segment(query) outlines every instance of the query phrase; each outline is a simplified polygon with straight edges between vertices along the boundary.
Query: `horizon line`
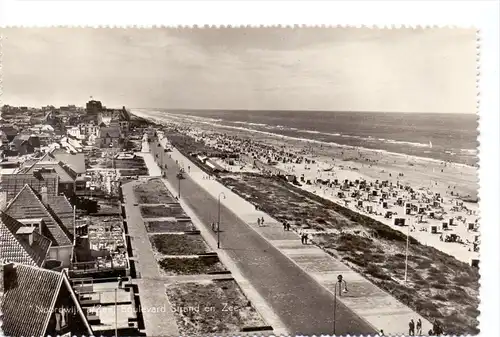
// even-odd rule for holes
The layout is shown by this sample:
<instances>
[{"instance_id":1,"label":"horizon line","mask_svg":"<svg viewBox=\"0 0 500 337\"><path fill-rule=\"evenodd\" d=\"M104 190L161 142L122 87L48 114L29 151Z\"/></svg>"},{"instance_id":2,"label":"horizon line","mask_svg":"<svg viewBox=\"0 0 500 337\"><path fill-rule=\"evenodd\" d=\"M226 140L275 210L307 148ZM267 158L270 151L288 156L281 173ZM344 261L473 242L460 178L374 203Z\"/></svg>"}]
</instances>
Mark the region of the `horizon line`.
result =
<instances>
[{"instance_id":1,"label":"horizon line","mask_svg":"<svg viewBox=\"0 0 500 337\"><path fill-rule=\"evenodd\" d=\"M472 114L476 115L480 112L427 112L405 111L378 111L356 110L303 110L281 109L228 109L208 108L204 109L196 108L191 109L189 108L169 108L147 107L131 107L130 109L147 109L168 110L176 112L190 112L188 111L197 112L212 112L210 111L219 112L247 112L251 111L260 112L335 112L358 113L393 113L416 114L451 114L472 115Z\"/></svg>"}]
</instances>

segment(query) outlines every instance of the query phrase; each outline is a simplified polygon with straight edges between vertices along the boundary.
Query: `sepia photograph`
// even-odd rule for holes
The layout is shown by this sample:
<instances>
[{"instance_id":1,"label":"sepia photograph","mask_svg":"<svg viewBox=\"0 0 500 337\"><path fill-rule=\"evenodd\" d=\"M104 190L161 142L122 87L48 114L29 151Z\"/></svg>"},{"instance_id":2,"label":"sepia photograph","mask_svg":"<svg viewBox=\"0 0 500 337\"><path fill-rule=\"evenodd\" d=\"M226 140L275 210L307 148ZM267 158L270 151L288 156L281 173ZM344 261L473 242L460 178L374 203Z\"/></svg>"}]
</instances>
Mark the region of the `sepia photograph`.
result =
<instances>
[{"instance_id":1,"label":"sepia photograph","mask_svg":"<svg viewBox=\"0 0 500 337\"><path fill-rule=\"evenodd\" d=\"M0 141L0 336L84 336L331 335L412 336L475 335L479 334L480 218L478 199L478 32L471 28L401 28L395 29L341 27L183 28L8 28L2 29L2 81Z\"/></svg>"}]
</instances>

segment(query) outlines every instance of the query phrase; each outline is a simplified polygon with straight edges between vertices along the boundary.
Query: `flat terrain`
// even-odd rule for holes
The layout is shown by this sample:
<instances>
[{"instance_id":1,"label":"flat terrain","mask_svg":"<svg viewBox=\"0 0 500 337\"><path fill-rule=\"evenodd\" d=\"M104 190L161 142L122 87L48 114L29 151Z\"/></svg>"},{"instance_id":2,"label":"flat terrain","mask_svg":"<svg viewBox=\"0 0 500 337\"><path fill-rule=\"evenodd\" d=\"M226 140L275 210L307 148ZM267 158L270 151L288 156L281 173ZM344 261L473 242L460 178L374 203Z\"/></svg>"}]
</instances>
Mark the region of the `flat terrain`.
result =
<instances>
[{"instance_id":1,"label":"flat terrain","mask_svg":"<svg viewBox=\"0 0 500 337\"><path fill-rule=\"evenodd\" d=\"M164 221L152 221L144 223L149 234L150 233L177 232L182 232L191 231L195 230L195 226L190 222L178 222L175 220L166 220Z\"/></svg>"},{"instance_id":2,"label":"flat terrain","mask_svg":"<svg viewBox=\"0 0 500 337\"><path fill-rule=\"evenodd\" d=\"M201 235L168 234L167 234L155 234L150 236L150 240L154 249L160 254L165 255L195 255L209 252L209 249L201 236Z\"/></svg>"},{"instance_id":3,"label":"flat terrain","mask_svg":"<svg viewBox=\"0 0 500 337\"><path fill-rule=\"evenodd\" d=\"M161 204L176 203L175 199L167 189L160 179L151 179L134 186L134 193L137 201L141 204Z\"/></svg>"},{"instance_id":4,"label":"flat terrain","mask_svg":"<svg viewBox=\"0 0 500 337\"><path fill-rule=\"evenodd\" d=\"M163 272L164 271L166 275L187 275L206 274L216 272L225 271L226 269L220 261L215 257L197 257L187 258L169 257L161 258L158 263Z\"/></svg>"},{"instance_id":5,"label":"flat terrain","mask_svg":"<svg viewBox=\"0 0 500 337\"><path fill-rule=\"evenodd\" d=\"M174 310L174 312L181 335L189 335L213 333L232 333L240 331L245 327L252 326L264 326L265 323L241 291L235 281L231 280L223 281L208 281L197 283L194 282L174 284L167 286L167 294Z\"/></svg>"},{"instance_id":6,"label":"flat terrain","mask_svg":"<svg viewBox=\"0 0 500 337\"><path fill-rule=\"evenodd\" d=\"M255 204L266 213L281 221L288 221L298 229L312 229L317 232L312 237L313 241L332 255L339 258L377 285L391 293L402 302L431 321L436 318L443 323L446 332L450 334L478 334L479 274L477 269L429 246L425 246L410 238L408 277L408 284L404 286L406 235L368 217L290 185L280 178L266 177L254 174L244 174L237 177L231 176L223 177L222 182L236 193Z\"/></svg>"}]
</instances>

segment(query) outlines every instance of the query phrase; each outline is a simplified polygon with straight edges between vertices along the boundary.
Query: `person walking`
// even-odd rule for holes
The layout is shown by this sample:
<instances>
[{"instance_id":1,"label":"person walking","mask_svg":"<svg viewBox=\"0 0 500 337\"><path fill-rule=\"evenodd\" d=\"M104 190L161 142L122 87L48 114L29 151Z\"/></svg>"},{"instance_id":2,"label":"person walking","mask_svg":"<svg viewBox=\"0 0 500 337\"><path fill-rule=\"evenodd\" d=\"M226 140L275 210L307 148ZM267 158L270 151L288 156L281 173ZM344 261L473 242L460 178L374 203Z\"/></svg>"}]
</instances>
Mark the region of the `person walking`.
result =
<instances>
[{"instance_id":1,"label":"person walking","mask_svg":"<svg viewBox=\"0 0 500 337\"><path fill-rule=\"evenodd\" d=\"M286 223L287 231L290 231L291 226L290 223L286 222L288 223Z\"/></svg>"},{"instance_id":2,"label":"person walking","mask_svg":"<svg viewBox=\"0 0 500 337\"><path fill-rule=\"evenodd\" d=\"M283 223L283 228L285 232L287 229L287 225L286 221L284 222Z\"/></svg>"},{"instance_id":3,"label":"person walking","mask_svg":"<svg viewBox=\"0 0 500 337\"><path fill-rule=\"evenodd\" d=\"M422 322L420 318L417 320L416 327L416 334L417 336L421 336L422 334Z\"/></svg>"},{"instance_id":4,"label":"person walking","mask_svg":"<svg viewBox=\"0 0 500 337\"><path fill-rule=\"evenodd\" d=\"M261 217L261 224L263 227L264 223L264 219L265 218Z\"/></svg>"},{"instance_id":5,"label":"person walking","mask_svg":"<svg viewBox=\"0 0 500 337\"><path fill-rule=\"evenodd\" d=\"M258 227L259 226L260 228L261 225L261 221L259 217L257 220Z\"/></svg>"},{"instance_id":6,"label":"person walking","mask_svg":"<svg viewBox=\"0 0 500 337\"><path fill-rule=\"evenodd\" d=\"M307 246L308 242L308 235L306 232L304 235L304 242Z\"/></svg>"},{"instance_id":7,"label":"person walking","mask_svg":"<svg viewBox=\"0 0 500 337\"><path fill-rule=\"evenodd\" d=\"M409 323L409 336L414 336L415 334L415 324L413 319L411 319Z\"/></svg>"}]
</instances>

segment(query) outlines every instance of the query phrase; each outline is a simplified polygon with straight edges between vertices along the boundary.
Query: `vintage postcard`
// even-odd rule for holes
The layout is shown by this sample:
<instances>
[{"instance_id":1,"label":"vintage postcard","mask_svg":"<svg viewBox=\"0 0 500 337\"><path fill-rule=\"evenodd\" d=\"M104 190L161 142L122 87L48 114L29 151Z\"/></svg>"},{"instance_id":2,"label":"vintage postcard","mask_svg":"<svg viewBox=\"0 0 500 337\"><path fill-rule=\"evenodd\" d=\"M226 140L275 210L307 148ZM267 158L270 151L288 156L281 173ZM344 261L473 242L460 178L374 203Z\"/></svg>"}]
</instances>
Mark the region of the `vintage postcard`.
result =
<instances>
[{"instance_id":1,"label":"vintage postcard","mask_svg":"<svg viewBox=\"0 0 500 337\"><path fill-rule=\"evenodd\" d=\"M400 335L421 336L478 334L481 224L478 201L477 30L470 28L267 28L125 28L6 28L2 30L2 101L0 127L0 336L82 336L322 335Z\"/></svg>"}]
</instances>

